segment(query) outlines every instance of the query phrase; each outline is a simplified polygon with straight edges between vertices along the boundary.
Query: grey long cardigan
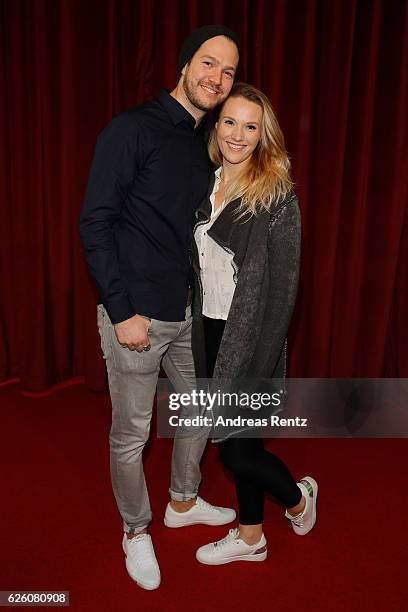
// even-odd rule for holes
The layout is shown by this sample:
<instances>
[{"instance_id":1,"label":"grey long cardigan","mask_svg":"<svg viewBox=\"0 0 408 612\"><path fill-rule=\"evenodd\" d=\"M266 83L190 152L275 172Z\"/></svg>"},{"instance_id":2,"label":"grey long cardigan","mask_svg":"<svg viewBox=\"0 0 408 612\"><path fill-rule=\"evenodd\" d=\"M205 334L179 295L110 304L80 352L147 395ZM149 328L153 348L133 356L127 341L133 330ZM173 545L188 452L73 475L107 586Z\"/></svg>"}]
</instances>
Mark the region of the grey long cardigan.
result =
<instances>
[{"instance_id":1,"label":"grey long cardigan","mask_svg":"<svg viewBox=\"0 0 408 612\"><path fill-rule=\"evenodd\" d=\"M260 378L284 378L286 367L286 336L296 298L299 272L301 227L297 196L292 192L268 212L263 212L246 220L236 220L235 212L241 201L236 200L228 204L208 231L208 235L229 252L234 254L233 261L237 282L213 374L213 379ZM195 273L195 286L193 306L193 327L192 342L197 378L206 378L205 348L202 315L202 294L197 246L193 240L193 265ZM210 197L214 182L213 178L206 198L196 212L196 226L208 220L211 212Z\"/></svg>"}]
</instances>

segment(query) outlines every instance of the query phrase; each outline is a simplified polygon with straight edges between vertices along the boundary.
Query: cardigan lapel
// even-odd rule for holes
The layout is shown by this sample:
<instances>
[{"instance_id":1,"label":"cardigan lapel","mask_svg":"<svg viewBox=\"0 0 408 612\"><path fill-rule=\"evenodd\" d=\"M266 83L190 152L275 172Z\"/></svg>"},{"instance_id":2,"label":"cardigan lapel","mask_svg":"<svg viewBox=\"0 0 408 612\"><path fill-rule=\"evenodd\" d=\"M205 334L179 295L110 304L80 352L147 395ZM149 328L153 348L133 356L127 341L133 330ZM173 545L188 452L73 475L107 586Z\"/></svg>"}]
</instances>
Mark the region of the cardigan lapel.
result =
<instances>
[{"instance_id":1,"label":"cardigan lapel","mask_svg":"<svg viewBox=\"0 0 408 612\"><path fill-rule=\"evenodd\" d=\"M237 225L236 216L236 212L240 204L240 199L238 198L233 201L229 202L222 211L214 222L208 233L213 239L221 245L230 249L232 235ZM212 208L210 198L212 192L214 188L215 178L215 173L213 173L210 180L206 196L196 211L196 225L210 220Z\"/></svg>"},{"instance_id":2,"label":"cardigan lapel","mask_svg":"<svg viewBox=\"0 0 408 612\"><path fill-rule=\"evenodd\" d=\"M237 220L236 216L236 212L240 204L240 198L238 198L228 203L216 219L211 227L208 231L208 235L211 237L222 246L226 247L227 249L231 249L231 242L234 231L238 225L244 222L244 219Z\"/></svg>"}]
</instances>

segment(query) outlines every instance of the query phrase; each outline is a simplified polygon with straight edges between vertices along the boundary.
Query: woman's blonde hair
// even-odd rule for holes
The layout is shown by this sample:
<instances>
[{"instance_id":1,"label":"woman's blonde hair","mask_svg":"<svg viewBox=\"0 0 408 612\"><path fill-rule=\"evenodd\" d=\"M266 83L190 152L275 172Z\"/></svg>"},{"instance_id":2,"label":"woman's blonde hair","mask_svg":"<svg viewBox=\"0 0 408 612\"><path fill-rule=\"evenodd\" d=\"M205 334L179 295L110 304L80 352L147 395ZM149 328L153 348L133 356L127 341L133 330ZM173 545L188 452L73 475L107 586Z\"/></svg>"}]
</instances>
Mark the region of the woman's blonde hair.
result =
<instances>
[{"instance_id":1,"label":"woman's blonde hair","mask_svg":"<svg viewBox=\"0 0 408 612\"><path fill-rule=\"evenodd\" d=\"M261 128L261 138L250 159L249 163L238 177L228 184L225 191L225 201L230 202L241 197L241 204L237 212L240 218L247 213L254 214L264 209L269 210L276 203L283 200L293 186L290 176L290 162L285 147L284 138L276 117L268 98L256 88L246 83L238 82L233 87L228 99L232 97L236 98L240 97L255 103L262 108L263 112ZM211 160L217 166L222 165L223 158L217 140L217 132L214 125L210 134L208 149ZM223 112L221 106L220 117Z\"/></svg>"}]
</instances>

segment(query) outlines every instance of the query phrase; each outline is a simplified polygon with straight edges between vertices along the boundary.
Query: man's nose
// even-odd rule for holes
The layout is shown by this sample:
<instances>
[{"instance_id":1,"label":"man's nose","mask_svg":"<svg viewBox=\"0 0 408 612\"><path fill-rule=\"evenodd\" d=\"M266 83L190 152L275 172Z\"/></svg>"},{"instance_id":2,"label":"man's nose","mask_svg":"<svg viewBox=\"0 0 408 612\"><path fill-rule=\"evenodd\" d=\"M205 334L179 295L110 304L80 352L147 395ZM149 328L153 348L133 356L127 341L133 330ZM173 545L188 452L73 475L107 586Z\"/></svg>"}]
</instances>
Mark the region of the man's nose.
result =
<instances>
[{"instance_id":1,"label":"man's nose","mask_svg":"<svg viewBox=\"0 0 408 612\"><path fill-rule=\"evenodd\" d=\"M221 85L222 81L222 68L220 67L214 67L211 73L210 78L210 79L214 85Z\"/></svg>"}]
</instances>

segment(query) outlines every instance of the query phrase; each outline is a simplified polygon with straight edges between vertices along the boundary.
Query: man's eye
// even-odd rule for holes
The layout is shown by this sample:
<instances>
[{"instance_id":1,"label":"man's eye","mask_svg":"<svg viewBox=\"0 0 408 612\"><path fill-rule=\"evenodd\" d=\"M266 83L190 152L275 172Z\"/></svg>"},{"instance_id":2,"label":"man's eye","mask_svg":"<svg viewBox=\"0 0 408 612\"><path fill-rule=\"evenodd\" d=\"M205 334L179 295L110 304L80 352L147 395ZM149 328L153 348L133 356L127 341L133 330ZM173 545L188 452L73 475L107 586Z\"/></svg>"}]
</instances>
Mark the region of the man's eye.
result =
<instances>
[{"instance_id":1,"label":"man's eye","mask_svg":"<svg viewBox=\"0 0 408 612\"><path fill-rule=\"evenodd\" d=\"M211 62L207 61L203 61L204 64L208 66L211 66Z\"/></svg>"},{"instance_id":2,"label":"man's eye","mask_svg":"<svg viewBox=\"0 0 408 612\"><path fill-rule=\"evenodd\" d=\"M234 73L229 72L225 72L225 74L228 78L232 79L234 75L232 74Z\"/></svg>"}]
</instances>

